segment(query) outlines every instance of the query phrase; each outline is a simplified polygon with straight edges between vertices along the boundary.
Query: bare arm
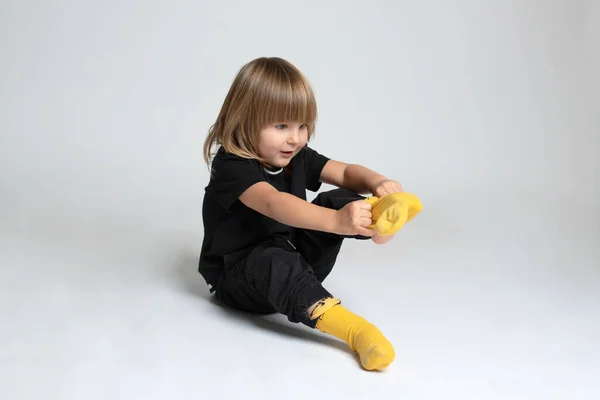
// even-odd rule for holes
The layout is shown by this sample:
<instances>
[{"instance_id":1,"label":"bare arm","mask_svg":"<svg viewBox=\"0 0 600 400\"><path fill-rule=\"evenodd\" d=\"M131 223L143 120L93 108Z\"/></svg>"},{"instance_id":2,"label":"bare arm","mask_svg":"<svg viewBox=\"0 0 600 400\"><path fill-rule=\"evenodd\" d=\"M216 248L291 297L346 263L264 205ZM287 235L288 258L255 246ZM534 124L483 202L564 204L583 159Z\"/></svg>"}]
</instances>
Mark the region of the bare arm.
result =
<instances>
[{"instance_id":1,"label":"bare arm","mask_svg":"<svg viewBox=\"0 0 600 400\"><path fill-rule=\"evenodd\" d=\"M333 160L329 160L323 169L321 176L323 182L348 189L360 194L374 193L375 189L382 182L387 180L386 177L361 165L355 164L349 164L342 162Z\"/></svg>"},{"instance_id":2,"label":"bare arm","mask_svg":"<svg viewBox=\"0 0 600 400\"><path fill-rule=\"evenodd\" d=\"M358 234L370 236L375 232L367 228L371 223L370 203L365 202L350 205L339 211L315 205L288 193L278 191L271 185L265 182L260 182L247 189L240 197L240 201L248 207L283 224L298 228L308 229L332 233L353 235Z\"/></svg>"}]
</instances>

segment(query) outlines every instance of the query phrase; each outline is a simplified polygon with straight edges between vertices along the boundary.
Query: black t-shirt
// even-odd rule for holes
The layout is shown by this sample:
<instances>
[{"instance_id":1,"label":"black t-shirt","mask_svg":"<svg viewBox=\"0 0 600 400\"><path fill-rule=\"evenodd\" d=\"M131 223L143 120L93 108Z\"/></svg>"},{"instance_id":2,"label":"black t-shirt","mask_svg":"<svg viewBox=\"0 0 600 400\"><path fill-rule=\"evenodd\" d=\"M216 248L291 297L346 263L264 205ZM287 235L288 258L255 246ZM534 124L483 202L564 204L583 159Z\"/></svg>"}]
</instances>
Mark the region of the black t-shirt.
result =
<instances>
[{"instance_id":1,"label":"black t-shirt","mask_svg":"<svg viewBox=\"0 0 600 400\"><path fill-rule=\"evenodd\" d=\"M223 266L223 258L234 253L243 253L265 240L275 235L289 237L293 229L259 213L244 205L238 198L246 189L259 182L268 182L278 190L290 193L306 201L306 189L316 192L321 187L320 176L323 168L329 159L306 145L290 162L289 168L277 171L268 170L257 161L243 158L226 152L221 146L213 160L211 169L212 175L209 183L205 190L203 209L204 236L198 269L208 284L215 286Z\"/></svg>"}]
</instances>

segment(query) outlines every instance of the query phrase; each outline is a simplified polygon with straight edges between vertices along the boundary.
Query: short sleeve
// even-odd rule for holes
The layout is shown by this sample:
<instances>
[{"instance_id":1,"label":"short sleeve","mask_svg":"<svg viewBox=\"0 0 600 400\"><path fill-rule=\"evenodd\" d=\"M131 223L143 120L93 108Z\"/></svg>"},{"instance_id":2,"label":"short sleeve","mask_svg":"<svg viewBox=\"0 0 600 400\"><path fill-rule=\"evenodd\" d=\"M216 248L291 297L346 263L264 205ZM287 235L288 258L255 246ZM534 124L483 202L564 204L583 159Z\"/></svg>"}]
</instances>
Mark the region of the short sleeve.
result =
<instances>
[{"instance_id":1,"label":"short sleeve","mask_svg":"<svg viewBox=\"0 0 600 400\"><path fill-rule=\"evenodd\" d=\"M221 148L213 161L212 168L212 176L211 181L207 188L207 192L211 194L214 200L221 205L228 211L243 192L256 183L266 180L260 171L259 163L255 160L247 159L225 152Z\"/></svg>"},{"instance_id":2,"label":"short sleeve","mask_svg":"<svg viewBox=\"0 0 600 400\"><path fill-rule=\"evenodd\" d=\"M307 146L301 151L304 153L304 163L306 182L306 188L311 191L315 192L319 190L321 186L321 180L320 182L321 173L325 165L329 160L329 158L319 153L313 149Z\"/></svg>"}]
</instances>

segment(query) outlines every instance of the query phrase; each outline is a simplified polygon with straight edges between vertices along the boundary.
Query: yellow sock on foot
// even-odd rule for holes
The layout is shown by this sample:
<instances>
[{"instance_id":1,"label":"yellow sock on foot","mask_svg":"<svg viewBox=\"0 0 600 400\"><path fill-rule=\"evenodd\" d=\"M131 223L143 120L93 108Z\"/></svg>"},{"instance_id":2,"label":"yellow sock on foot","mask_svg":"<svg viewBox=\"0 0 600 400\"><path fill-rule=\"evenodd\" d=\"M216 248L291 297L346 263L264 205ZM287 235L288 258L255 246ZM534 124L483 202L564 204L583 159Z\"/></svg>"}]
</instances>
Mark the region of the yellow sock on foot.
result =
<instances>
[{"instance_id":1,"label":"yellow sock on foot","mask_svg":"<svg viewBox=\"0 0 600 400\"><path fill-rule=\"evenodd\" d=\"M351 312L341 305L337 299L327 299L313 311L311 318L318 318L316 328L320 331L331 335L346 342L353 352L358 353L361 363L366 370L383 370L395 360L395 353L392 344L386 339L378 328L363 318Z\"/></svg>"},{"instance_id":2,"label":"yellow sock on foot","mask_svg":"<svg viewBox=\"0 0 600 400\"><path fill-rule=\"evenodd\" d=\"M383 236L394 235L408 222L416 216L423 208L422 204L416 196L409 193L401 192L386 195L380 198L372 196L365 199L372 205L371 209L373 224L369 227L374 230L379 234Z\"/></svg>"}]
</instances>

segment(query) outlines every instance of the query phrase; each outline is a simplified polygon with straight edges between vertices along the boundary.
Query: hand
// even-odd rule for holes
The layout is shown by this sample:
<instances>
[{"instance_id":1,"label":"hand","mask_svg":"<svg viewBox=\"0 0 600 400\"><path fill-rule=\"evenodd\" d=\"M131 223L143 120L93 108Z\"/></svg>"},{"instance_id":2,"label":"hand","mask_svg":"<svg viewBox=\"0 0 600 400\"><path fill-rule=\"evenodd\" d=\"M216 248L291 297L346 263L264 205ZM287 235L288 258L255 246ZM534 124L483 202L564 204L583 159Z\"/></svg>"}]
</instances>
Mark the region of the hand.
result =
<instances>
[{"instance_id":1,"label":"hand","mask_svg":"<svg viewBox=\"0 0 600 400\"><path fill-rule=\"evenodd\" d=\"M380 198L388 194L402 192L404 191L400 183L393 180L383 180L378 183L372 191L372 194L377 197Z\"/></svg>"},{"instance_id":2,"label":"hand","mask_svg":"<svg viewBox=\"0 0 600 400\"><path fill-rule=\"evenodd\" d=\"M336 212L336 232L341 235L346 235L350 236L359 235L370 237L375 234L375 230L367 228L372 224L371 204L364 200L358 200L348 204Z\"/></svg>"}]
</instances>

